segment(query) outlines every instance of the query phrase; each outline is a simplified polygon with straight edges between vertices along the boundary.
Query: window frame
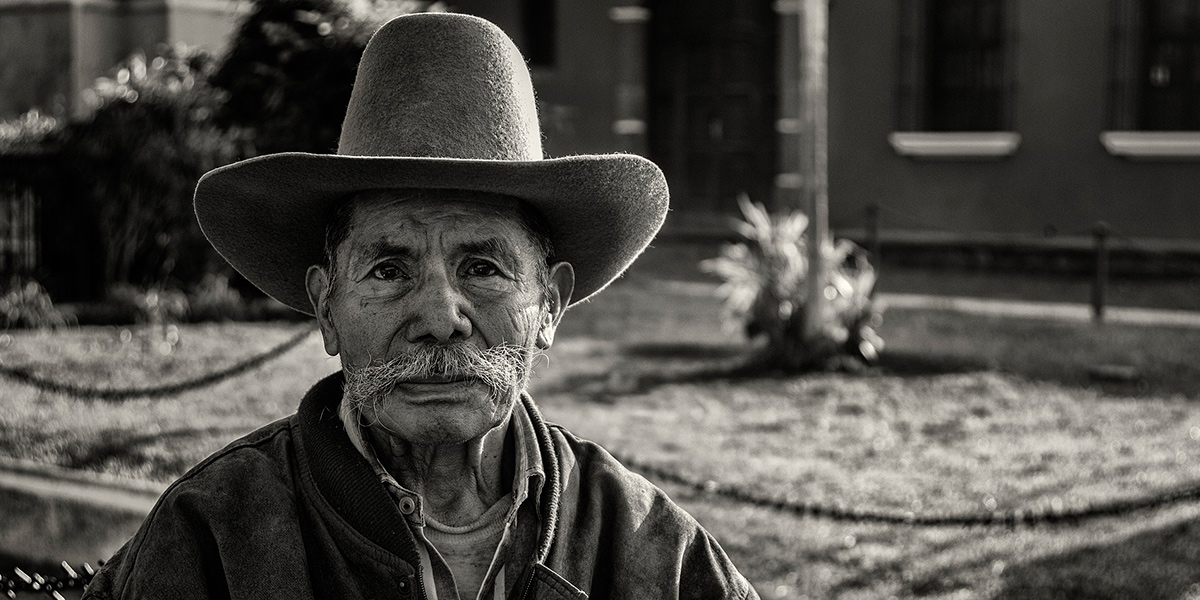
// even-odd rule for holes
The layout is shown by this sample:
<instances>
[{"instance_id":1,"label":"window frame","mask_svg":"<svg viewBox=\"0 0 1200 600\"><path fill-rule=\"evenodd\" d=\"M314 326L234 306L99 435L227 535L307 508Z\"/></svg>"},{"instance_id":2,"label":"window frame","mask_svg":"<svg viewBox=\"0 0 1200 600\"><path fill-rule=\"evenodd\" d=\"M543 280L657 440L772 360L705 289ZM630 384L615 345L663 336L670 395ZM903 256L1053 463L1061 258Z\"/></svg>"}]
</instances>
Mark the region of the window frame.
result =
<instances>
[{"instance_id":1,"label":"window frame","mask_svg":"<svg viewBox=\"0 0 1200 600\"><path fill-rule=\"evenodd\" d=\"M1015 153L1020 143L1020 135L1014 131L1015 104L1017 93L1016 77L1017 41L1017 2L1013 0L1000 0L1001 14L1002 74L1001 95L997 128L981 131L959 130L955 131L933 130L929 113L931 105L931 36L933 0L898 0L898 24L894 130L888 141L898 155L922 159L998 159Z\"/></svg>"},{"instance_id":2,"label":"window frame","mask_svg":"<svg viewBox=\"0 0 1200 600\"><path fill-rule=\"evenodd\" d=\"M1110 155L1141 161L1171 161L1200 159L1200 130L1144 130L1141 121L1144 100L1142 79L1148 64L1146 57L1146 10L1143 0L1110 0L1110 27L1107 129L1098 136L1101 144Z\"/></svg>"}]
</instances>

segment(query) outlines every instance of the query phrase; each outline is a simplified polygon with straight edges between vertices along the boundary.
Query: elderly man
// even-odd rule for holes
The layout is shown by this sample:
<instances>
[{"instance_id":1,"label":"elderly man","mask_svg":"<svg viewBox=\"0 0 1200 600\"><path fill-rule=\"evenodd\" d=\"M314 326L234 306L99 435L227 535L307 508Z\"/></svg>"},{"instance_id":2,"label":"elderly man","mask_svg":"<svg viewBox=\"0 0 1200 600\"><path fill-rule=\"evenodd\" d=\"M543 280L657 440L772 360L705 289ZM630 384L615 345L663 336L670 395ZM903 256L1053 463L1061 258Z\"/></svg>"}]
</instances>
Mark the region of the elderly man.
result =
<instances>
[{"instance_id":1,"label":"elderly man","mask_svg":"<svg viewBox=\"0 0 1200 600\"><path fill-rule=\"evenodd\" d=\"M260 157L213 171L203 178L196 191L197 216L211 242L246 278L291 307L316 315L327 352L340 357L344 372L315 384L294 415L236 441L194 468L167 490L138 533L104 566L85 595L91 598L677 598L757 598L712 537L654 486L624 468L603 449L543 420L525 389L534 359L549 347L566 308L606 287L645 248L663 222L669 196L662 175L650 161L624 154L543 159L529 71L510 40L489 22L465 15L425 14L397 18L378 31L364 52L336 155L283 154Z\"/></svg>"}]
</instances>

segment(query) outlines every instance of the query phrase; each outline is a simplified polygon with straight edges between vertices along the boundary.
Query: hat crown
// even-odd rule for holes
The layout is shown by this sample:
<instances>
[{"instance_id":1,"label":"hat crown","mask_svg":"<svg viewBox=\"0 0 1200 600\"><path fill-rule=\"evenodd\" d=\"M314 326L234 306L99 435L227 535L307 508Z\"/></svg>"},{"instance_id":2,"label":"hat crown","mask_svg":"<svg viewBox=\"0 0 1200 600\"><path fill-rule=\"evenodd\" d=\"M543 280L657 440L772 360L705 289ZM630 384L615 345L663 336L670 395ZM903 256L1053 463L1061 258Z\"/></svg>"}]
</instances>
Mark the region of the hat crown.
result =
<instances>
[{"instance_id":1,"label":"hat crown","mask_svg":"<svg viewBox=\"0 0 1200 600\"><path fill-rule=\"evenodd\" d=\"M394 18L378 30L368 44L361 59L339 141L337 154L359 156L424 157L519 161L543 159L535 98L529 72L516 46L500 28L483 19L463 14L421 13Z\"/></svg>"}]
</instances>

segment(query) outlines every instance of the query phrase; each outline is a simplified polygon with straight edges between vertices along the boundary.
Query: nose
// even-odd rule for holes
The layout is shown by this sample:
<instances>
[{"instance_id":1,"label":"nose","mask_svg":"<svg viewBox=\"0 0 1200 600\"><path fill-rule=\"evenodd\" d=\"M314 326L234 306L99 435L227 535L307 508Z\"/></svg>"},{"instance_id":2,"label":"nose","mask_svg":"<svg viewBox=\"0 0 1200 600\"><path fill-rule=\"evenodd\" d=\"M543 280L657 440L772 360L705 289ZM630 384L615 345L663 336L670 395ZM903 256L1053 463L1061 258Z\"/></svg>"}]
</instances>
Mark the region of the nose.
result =
<instances>
[{"instance_id":1,"label":"nose","mask_svg":"<svg viewBox=\"0 0 1200 600\"><path fill-rule=\"evenodd\" d=\"M405 338L412 343L446 342L470 337L472 330L471 322L464 314L466 300L447 274L439 270L421 277L417 288L409 294L409 302L404 303L411 312Z\"/></svg>"}]
</instances>

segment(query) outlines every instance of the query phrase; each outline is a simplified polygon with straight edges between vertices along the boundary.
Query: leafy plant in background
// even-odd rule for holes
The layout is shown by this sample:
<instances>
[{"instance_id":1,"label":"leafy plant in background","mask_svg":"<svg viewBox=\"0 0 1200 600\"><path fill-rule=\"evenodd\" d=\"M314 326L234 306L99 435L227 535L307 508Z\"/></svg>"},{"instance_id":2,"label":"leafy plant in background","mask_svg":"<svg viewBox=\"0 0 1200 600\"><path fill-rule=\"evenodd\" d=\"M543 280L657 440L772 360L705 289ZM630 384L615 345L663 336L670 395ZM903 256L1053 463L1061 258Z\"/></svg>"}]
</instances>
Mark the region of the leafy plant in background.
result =
<instances>
[{"instance_id":1,"label":"leafy plant in background","mask_svg":"<svg viewBox=\"0 0 1200 600\"><path fill-rule=\"evenodd\" d=\"M257 153L293 151L328 153L335 149L359 61L369 37L386 20L405 13L443 10L442 3L414 0L254 0L252 11L241 26L224 61L212 77L212 84L228 93L228 101L218 114L219 123L251 129Z\"/></svg>"},{"instance_id":2,"label":"leafy plant in background","mask_svg":"<svg viewBox=\"0 0 1200 600\"><path fill-rule=\"evenodd\" d=\"M240 320L245 319L247 312L247 305L241 294L235 289L230 286L228 276L217 273L209 273L199 282L190 296L190 317L193 322Z\"/></svg>"},{"instance_id":3,"label":"leafy plant in background","mask_svg":"<svg viewBox=\"0 0 1200 600\"><path fill-rule=\"evenodd\" d=\"M136 323L157 326L184 322L188 318L189 304L187 296L181 291L165 288L141 288L126 284L119 284L111 289L107 300L110 306L119 307L121 312L132 318L128 319Z\"/></svg>"},{"instance_id":4,"label":"leafy plant in background","mask_svg":"<svg viewBox=\"0 0 1200 600\"><path fill-rule=\"evenodd\" d=\"M113 77L101 79L84 95L91 109L87 116L68 125L61 153L86 217L95 219L103 254L103 279L105 290L122 283L143 287L163 285L182 266L185 278L206 270L213 257L194 220L191 201L196 180L205 172L246 155L244 133L235 128L228 130L214 126L211 119L224 101L224 94L206 84L217 63L208 53L174 45L152 59L136 53L118 66Z\"/></svg>"},{"instance_id":5,"label":"leafy plant in background","mask_svg":"<svg viewBox=\"0 0 1200 600\"><path fill-rule=\"evenodd\" d=\"M737 200L746 221L735 220L734 227L745 241L722 246L719 257L703 261L700 268L724 280L719 290L725 301L724 319L742 324L749 337L766 336L764 361L789 370L844 365L846 358L868 363L876 361L884 343L875 330L883 318L871 298L876 276L864 250L848 240L838 240L827 260L825 310L820 316L820 336L816 339L805 339L806 280L809 274L806 231L810 221L800 211L772 217L760 203L752 203L744 193Z\"/></svg>"},{"instance_id":6,"label":"leafy plant in background","mask_svg":"<svg viewBox=\"0 0 1200 600\"><path fill-rule=\"evenodd\" d=\"M0 122L0 155L22 154L41 150L45 144L52 141L62 131L63 121L52 116L43 114L36 110L31 110L14 119Z\"/></svg>"},{"instance_id":7,"label":"leafy plant in background","mask_svg":"<svg viewBox=\"0 0 1200 600\"><path fill-rule=\"evenodd\" d=\"M30 280L22 283L17 282L0 297L0 329L29 328L38 329L66 327L69 323L69 319L55 307L49 295L38 282Z\"/></svg>"}]
</instances>

